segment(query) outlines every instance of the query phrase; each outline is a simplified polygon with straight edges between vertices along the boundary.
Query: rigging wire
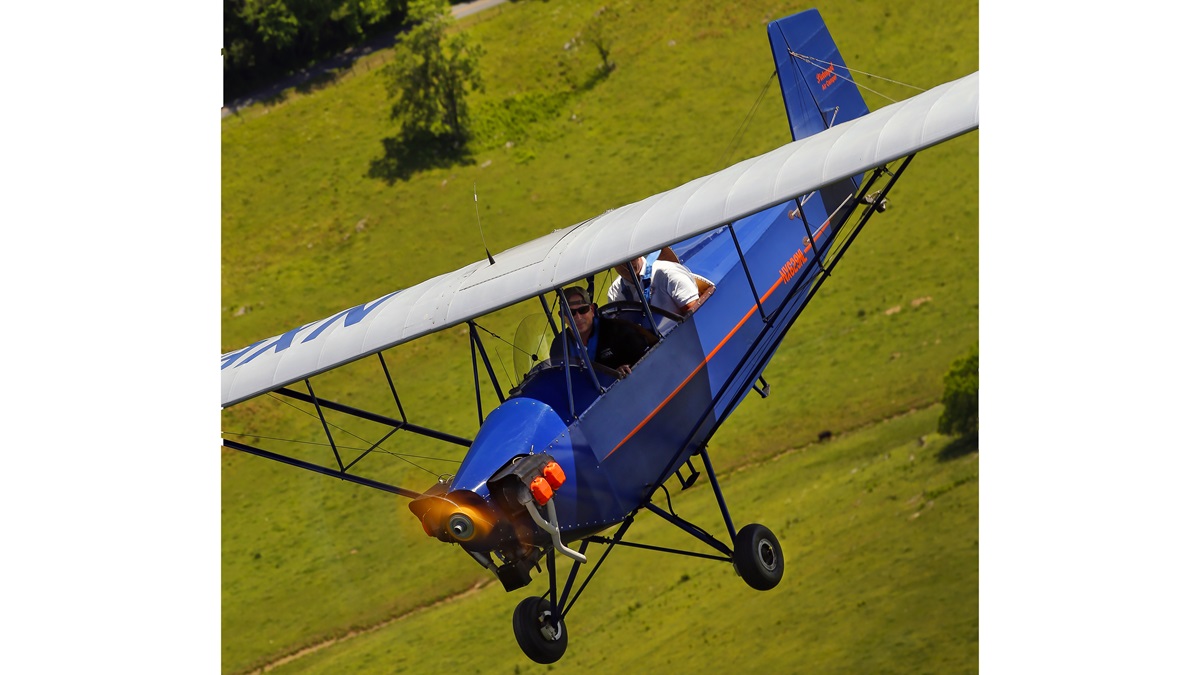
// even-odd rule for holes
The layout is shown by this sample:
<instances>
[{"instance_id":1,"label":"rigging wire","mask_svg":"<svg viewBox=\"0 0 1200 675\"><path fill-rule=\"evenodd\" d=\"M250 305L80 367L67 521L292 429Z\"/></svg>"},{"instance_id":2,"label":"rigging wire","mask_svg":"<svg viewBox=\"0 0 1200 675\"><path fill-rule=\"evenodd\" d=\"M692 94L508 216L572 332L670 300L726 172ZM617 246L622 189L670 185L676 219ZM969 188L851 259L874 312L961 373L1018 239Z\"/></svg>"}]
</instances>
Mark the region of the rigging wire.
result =
<instances>
[{"instance_id":1,"label":"rigging wire","mask_svg":"<svg viewBox=\"0 0 1200 675\"><path fill-rule=\"evenodd\" d=\"M800 54L790 49L788 51L790 55L815 67L839 69L858 74L871 78L914 89L922 92L927 91L923 88L863 71L854 69L828 61L805 55ZM898 101L857 81L852 79L857 87L877 95L893 103Z\"/></svg>"},{"instance_id":2,"label":"rigging wire","mask_svg":"<svg viewBox=\"0 0 1200 675\"><path fill-rule=\"evenodd\" d=\"M481 325L476 322L476 328L529 357L536 357L536 352L531 352L502 337L494 332ZM516 373L509 373L504 359L496 348L494 353L503 370L505 375L509 380L510 388L516 387ZM544 334L539 337L539 342L535 349L539 349L544 339Z\"/></svg>"},{"instance_id":3,"label":"rigging wire","mask_svg":"<svg viewBox=\"0 0 1200 675\"><path fill-rule=\"evenodd\" d=\"M494 346L494 354L496 359L500 364L505 376L509 381L510 389L515 387L515 382L512 374L508 372L505 360L501 354L498 346Z\"/></svg>"},{"instance_id":4,"label":"rigging wire","mask_svg":"<svg viewBox=\"0 0 1200 675\"><path fill-rule=\"evenodd\" d=\"M494 265L495 261L492 255L488 249L486 243L483 233L481 221L478 206L478 199L476 186L473 182L473 195L478 224L482 242L484 246L486 254L490 264Z\"/></svg>"},{"instance_id":5,"label":"rigging wire","mask_svg":"<svg viewBox=\"0 0 1200 675\"><path fill-rule=\"evenodd\" d=\"M760 91L757 98L753 104L721 157L717 167L718 170L725 168L728 164L729 158L748 130L750 122L760 106L771 83L776 76L777 72L773 68L766 82Z\"/></svg>"},{"instance_id":6,"label":"rigging wire","mask_svg":"<svg viewBox=\"0 0 1200 675\"><path fill-rule=\"evenodd\" d=\"M298 444L313 445L317 446L328 447L328 442L308 441L276 437L271 437L241 432L227 431L221 431L222 435L227 435ZM448 462L460 463L460 460L456 459L443 458L400 453L384 449L381 447L375 447L376 451L391 455L400 458L408 457L412 458ZM357 447L345 447L346 450L361 452L367 450L367 448Z\"/></svg>"},{"instance_id":7,"label":"rigging wire","mask_svg":"<svg viewBox=\"0 0 1200 675\"><path fill-rule=\"evenodd\" d=\"M411 465L436 477L439 474L408 459L403 455L382 449L379 445L376 449L393 456ZM289 401L284 399L273 393L269 394L272 399L279 401L299 411L304 414L319 420L317 416L307 410L296 405ZM350 431L330 422L329 426L342 432L364 443L371 443Z\"/></svg>"},{"instance_id":8,"label":"rigging wire","mask_svg":"<svg viewBox=\"0 0 1200 675\"><path fill-rule=\"evenodd\" d=\"M376 445L374 451L392 456L436 477L443 476L409 459L462 463L460 459L452 459L402 453L386 449L381 445ZM329 443L266 436L222 430L222 435L248 437L287 443L314 445L327 447ZM478 329L498 340L529 356L529 352L481 325L476 324ZM310 411L274 394L270 394L271 398L315 419L320 419ZM330 422L329 426L350 436L357 440L370 445L370 442L349 430ZM497 358L511 386L515 386L512 375L508 371L503 358L496 352ZM367 451L371 448L348 447L344 449L360 452Z\"/></svg>"},{"instance_id":9,"label":"rigging wire","mask_svg":"<svg viewBox=\"0 0 1200 675\"><path fill-rule=\"evenodd\" d=\"M522 352L531 355L525 350L498 335L494 332L484 327L480 324L476 322L476 328L481 331Z\"/></svg>"}]
</instances>

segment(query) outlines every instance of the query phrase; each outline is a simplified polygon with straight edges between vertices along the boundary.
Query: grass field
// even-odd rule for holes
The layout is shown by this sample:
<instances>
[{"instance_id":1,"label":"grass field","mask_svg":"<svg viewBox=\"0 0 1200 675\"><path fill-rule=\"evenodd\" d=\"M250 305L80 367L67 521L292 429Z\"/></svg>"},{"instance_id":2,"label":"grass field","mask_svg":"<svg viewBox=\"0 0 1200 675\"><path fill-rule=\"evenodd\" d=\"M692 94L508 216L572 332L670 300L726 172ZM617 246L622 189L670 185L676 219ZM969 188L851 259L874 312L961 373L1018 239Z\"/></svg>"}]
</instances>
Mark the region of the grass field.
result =
<instances>
[{"instance_id":1,"label":"grass field","mask_svg":"<svg viewBox=\"0 0 1200 675\"><path fill-rule=\"evenodd\" d=\"M767 522L777 534L787 557L783 585L765 594L747 588L728 564L626 549L615 552L567 619L571 644L564 659L552 667L557 672L667 672L684 669L709 673L778 672L912 673L973 671L978 649L977 554L978 456L947 453L947 439L929 433L939 411L933 408L899 417L835 441L791 451L722 478L722 487L739 522ZM477 591L282 665L277 673L390 672L512 673L545 670L525 659L511 636L511 604L531 593L506 594L496 581ZM677 511L719 532L710 486L702 481L674 500ZM661 542L698 550L668 524L648 516L631 530L630 541ZM446 552L448 566L468 566L466 555Z\"/></svg>"},{"instance_id":2,"label":"grass field","mask_svg":"<svg viewBox=\"0 0 1200 675\"><path fill-rule=\"evenodd\" d=\"M766 522L783 538L790 570L779 591L757 595L715 562L694 568L628 553L607 572L571 617L571 664L602 660L608 669L686 654L674 638L684 636L706 663L742 648L755 665L795 664L765 645L803 645L804 662L832 670L963 672L977 668L977 465L969 458L937 463L932 432L943 372L978 340L978 142L974 133L920 154L893 192L893 208L871 224L784 342L765 374L775 391L742 406L709 445L722 471L745 466L726 481L735 518ZM359 67L332 84L227 118L222 125L222 349L232 349L483 258L472 193L477 188L487 245L495 252L715 170L788 140L765 36L765 21L806 8L785 2L611 3L614 72L595 79L596 54L564 48L602 2L516 2L465 20L460 27L485 46L485 92L471 101L482 130L463 162L435 161L399 177L383 142L395 135L377 68ZM469 558L428 540L405 506L390 496L224 450L222 454L222 670L240 672L467 590L486 578ZM493 586L294 662L283 668L422 672L465 650L453 667L468 673L530 669L510 640L512 598ZM976 71L978 9L974 2L889 4L867 1L820 8L851 67L926 87ZM455 328L388 354L411 420L471 436L476 425L466 336ZM223 412L223 430L319 441L321 431L292 409L265 398ZM349 368L326 379L352 404L385 408L382 386L359 386L370 369ZM440 462L419 470L397 462L385 475L417 490L432 484ZM502 669L484 668L474 644L505 654ZM737 145L730 144L764 86L767 94ZM483 324L503 335L520 316L512 311ZM810 448L820 430L862 434ZM446 450L405 439L403 451L430 456ZM908 465L906 447L923 435L931 439ZM644 579L650 588L621 587L622 578ZM922 411L876 428L872 424L915 409ZM950 484L931 510L919 505ZM875 83L897 99L911 93ZM866 493L866 476L875 476L881 486ZM872 109L887 102L868 94Z\"/></svg>"}]
</instances>

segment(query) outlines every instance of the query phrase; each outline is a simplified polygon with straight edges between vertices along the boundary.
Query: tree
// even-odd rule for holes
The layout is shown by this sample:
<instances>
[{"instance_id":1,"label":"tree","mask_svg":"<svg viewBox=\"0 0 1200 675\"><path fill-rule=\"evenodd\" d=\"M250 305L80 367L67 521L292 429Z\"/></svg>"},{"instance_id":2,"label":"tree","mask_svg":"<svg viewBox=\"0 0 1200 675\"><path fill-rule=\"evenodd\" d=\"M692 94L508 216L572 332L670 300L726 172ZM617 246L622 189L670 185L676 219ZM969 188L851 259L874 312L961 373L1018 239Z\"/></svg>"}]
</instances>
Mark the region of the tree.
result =
<instances>
[{"instance_id":1,"label":"tree","mask_svg":"<svg viewBox=\"0 0 1200 675\"><path fill-rule=\"evenodd\" d=\"M979 421L978 390L979 355L977 349L969 354L956 360L944 377L945 388L942 399L944 410L938 422L938 433L972 437L978 435Z\"/></svg>"},{"instance_id":2,"label":"tree","mask_svg":"<svg viewBox=\"0 0 1200 675\"><path fill-rule=\"evenodd\" d=\"M581 38L586 42L594 46L601 60L601 64L598 68L603 76L615 69L616 65L610 58L612 49L611 24L614 19L614 13L609 11L608 6L602 6L588 21L581 32Z\"/></svg>"},{"instance_id":3,"label":"tree","mask_svg":"<svg viewBox=\"0 0 1200 675\"><path fill-rule=\"evenodd\" d=\"M409 141L428 136L449 140L457 146L469 136L469 117L466 99L467 87L482 92L483 84L477 65L483 53L482 46L469 44L465 35L447 36L447 30L452 20L448 0L414 0L409 6L409 28L399 36L395 49L395 60L384 70L389 99L400 96L391 108L391 118L401 122L401 137Z\"/></svg>"}]
</instances>

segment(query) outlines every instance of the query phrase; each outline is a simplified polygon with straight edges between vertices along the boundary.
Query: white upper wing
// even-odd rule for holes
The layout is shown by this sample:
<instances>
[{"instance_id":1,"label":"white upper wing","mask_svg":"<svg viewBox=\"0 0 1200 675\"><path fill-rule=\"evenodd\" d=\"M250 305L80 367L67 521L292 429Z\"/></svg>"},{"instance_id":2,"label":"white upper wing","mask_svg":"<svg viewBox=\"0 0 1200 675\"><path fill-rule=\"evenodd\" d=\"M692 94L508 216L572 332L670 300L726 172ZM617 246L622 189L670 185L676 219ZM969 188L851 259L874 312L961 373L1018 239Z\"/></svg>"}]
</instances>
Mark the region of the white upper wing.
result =
<instances>
[{"instance_id":1,"label":"white upper wing","mask_svg":"<svg viewBox=\"0 0 1200 675\"><path fill-rule=\"evenodd\" d=\"M488 313L622 263L632 257L672 244L892 161L978 128L978 72L895 104L659 194L496 254L494 265L485 260L222 356L222 406L228 406L399 344Z\"/></svg>"}]
</instances>

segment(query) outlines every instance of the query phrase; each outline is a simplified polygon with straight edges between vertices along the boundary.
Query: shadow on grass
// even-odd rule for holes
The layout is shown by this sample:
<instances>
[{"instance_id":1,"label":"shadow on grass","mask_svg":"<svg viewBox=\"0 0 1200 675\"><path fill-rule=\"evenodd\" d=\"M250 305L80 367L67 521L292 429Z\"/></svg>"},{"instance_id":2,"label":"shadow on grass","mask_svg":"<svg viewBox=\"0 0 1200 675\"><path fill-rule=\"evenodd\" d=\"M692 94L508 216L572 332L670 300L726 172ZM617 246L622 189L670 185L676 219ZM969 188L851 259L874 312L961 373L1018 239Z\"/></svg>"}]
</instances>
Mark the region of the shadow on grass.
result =
<instances>
[{"instance_id":1,"label":"shadow on grass","mask_svg":"<svg viewBox=\"0 0 1200 675\"><path fill-rule=\"evenodd\" d=\"M264 96L259 102L265 107L270 108L280 104L287 100L288 94L286 90L280 90Z\"/></svg>"},{"instance_id":2,"label":"shadow on grass","mask_svg":"<svg viewBox=\"0 0 1200 675\"><path fill-rule=\"evenodd\" d=\"M583 91L589 91L593 89L599 84L608 78L612 71L616 68L615 64L608 64L607 66L601 65L591 72L579 88Z\"/></svg>"},{"instance_id":3,"label":"shadow on grass","mask_svg":"<svg viewBox=\"0 0 1200 675\"><path fill-rule=\"evenodd\" d=\"M366 176L382 180L391 185L398 181L406 181L416 172L434 168L445 168L470 163L472 156L461 141L453 136L428 134L408 139L398 136L386 138L381 141L384 150L383 156L372 160Z\"/></svg>"},{"instance_id":4,"label":"shadow on grass","mask_svg":"<svg viewBox=\"0 0 1200 675\"><path fill-rule=\"evenodd\" d=\"M938 452L937 457L939 461L946 462L978 452L978 434L971 434L969 435L956 438Z\"/></svg>"}]
</instances>

